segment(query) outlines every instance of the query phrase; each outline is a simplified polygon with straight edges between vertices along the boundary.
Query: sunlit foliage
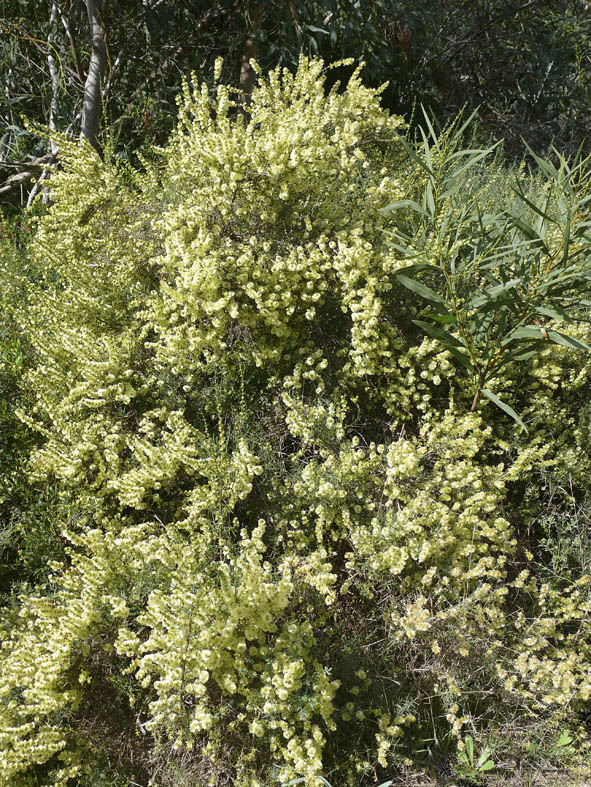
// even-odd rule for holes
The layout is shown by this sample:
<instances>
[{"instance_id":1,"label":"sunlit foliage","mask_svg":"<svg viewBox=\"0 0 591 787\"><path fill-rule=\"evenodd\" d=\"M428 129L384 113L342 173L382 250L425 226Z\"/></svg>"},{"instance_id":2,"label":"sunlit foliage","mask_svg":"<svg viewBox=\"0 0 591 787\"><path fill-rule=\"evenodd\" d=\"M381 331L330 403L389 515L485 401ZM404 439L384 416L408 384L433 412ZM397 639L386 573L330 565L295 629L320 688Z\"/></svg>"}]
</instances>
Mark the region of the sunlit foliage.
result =
<instances>
[{"instance_id":1,"label":"sunlit foliage","mask_svg":"<svg viewBox=\"0 0 591 787\"><path fill-rule=\"evenodd\" d=\"M453 353L413 325L425 307L396 277L409 261L392 240L399 228L386 205L414 198L426 178L402 138L403 122L380 107L379 91L366 89L356 72L344 92L325 92L323 63L302 59L296 74L277 70L259 81L248 108L236 106L226 86L184 88L179 101L179 123L168 144L138 173L78 142L59 141L66 164L50 179L51 205L39 220L29 253L37 275L5 270L11 288L27 294L13 311L29 337L35 359L27 379L36 399L18 417L42 438L29 459L32 480L53 479L78 514L62 526L68 557L52 564L49 583L19 594L4 611L0 657L0 765L3 783L83 784L100 765L93 723L101 714L101 696L116 696L117 720L137 729L149 778L151 761L144 744L182 754L187 770L201 762L200 783L216 784L220 772L239 785L263 785L331 773L333 783L358 784L418 758L419 741L430 737L444 755L468 729L509 741L514 726L561 725L591 698L591 639L588 579L575 562L558 577L542 572L536 522L544 503L530 494L542 471L558 485L570 478L580 499L590 476L589 419L577 403L589 396L591 366L587 354L545 345L526 363L502 366L493 383L529 427L527 434L488 400L470 411L473 394ZM489 157L480 164L482 199L491 199L490 180L506 185L494 198L505 199L513 176ZM471 171L457 189L458 201L476 188ZM571 330L584 340L584 323Z\"/></svg>"}]
</instances>

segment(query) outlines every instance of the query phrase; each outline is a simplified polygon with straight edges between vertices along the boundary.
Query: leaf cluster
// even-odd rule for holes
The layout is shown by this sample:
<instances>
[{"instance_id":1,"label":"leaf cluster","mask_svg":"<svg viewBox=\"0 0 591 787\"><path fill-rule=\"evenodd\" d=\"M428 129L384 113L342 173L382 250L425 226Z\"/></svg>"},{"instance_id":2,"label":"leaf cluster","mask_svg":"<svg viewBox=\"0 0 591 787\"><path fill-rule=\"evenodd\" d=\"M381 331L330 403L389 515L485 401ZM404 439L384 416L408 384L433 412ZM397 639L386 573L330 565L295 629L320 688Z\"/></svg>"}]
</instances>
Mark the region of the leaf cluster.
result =
<instances>
[{"instance_id":1,"label":"leaf cluster","mask_svg":"<svg viewBox=\"0 0 591 787\"><path fill-rule=\"evenodd\" d=\"M556 166L530 152L545 180L543 185L518 173L509 193L503 194L493 213L480 188L472 186L495 149L463 149L461 139L472 118L452 125L439 138L425 113L426 130L421 129L422 143L417 153L408 145L408 153L424 175L424 187L417 201L407 199L390 204L383 211L406 215L393 233L392 245L409 264L397 271L398 282L430 304L420 318L412 321L449 351L470 378L474 394L471 410L475 410L482 393L524 427L517 413L488 389L489 382L497 377L505 366L529 360L547 341L576 350L591 350L584 341L559 331L556 326L587 319L591 273L589 204L591 200L589 161L578 156L571 163L559 155ZM414 277L418 274L435 284L435 288Z\"/></svg>"}]
</instances>

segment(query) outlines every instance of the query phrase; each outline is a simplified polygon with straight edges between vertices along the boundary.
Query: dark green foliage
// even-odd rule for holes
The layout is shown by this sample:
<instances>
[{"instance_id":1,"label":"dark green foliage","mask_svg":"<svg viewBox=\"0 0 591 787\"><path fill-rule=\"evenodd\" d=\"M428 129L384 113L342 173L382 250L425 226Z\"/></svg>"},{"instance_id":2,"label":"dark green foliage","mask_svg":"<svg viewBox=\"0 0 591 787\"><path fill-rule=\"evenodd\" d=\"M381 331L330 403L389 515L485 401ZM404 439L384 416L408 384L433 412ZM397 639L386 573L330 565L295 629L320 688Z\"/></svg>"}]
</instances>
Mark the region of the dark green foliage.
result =
<instances>
[{"instance_id":1,"label":"dark green foliage","mask_svg":"<svg viewBox=\"0 0 591 787\"><path fill-rule=\"evenodd\" d=\"M238 86L242 58L255 55L265 71L282 64L294 69L300 55L321 56L328 62L350 57L366 64L365 78L372 87L389 81L383 100L391 110L411 116L417 104L422 103L444 123L464 106L477 110L482 135L504 140L509 154L519 156L523 150L523 139L539 154L551 144L570 156L586 138L591 78L591 20L585 3L580 0L450 0L446 2L391 0L308 0L302 3L253 0L238 3L233 0L186 2L129 0L107 6L109 65L103 92L104 127L114 133L120 155L130 159L153 143L162 144L173 125L181 75L196 72L199 79L211 80L215 58L224 57L223 79ZM0 69L6 77L0 104L0 181L15 173L6 163L47 154L48 145L26 125L31 122L47 126L52 105L56 129L76 132L90 53L87 13L83 0L58 1L53 18L51 1L3 0L0 15ZM18 187L2 197L8 205L23 199ZM341 66L330 80L346 79L352 69ZM52 80L47 58L54 57L58 81Z\"/></svg>"}]
</instances>

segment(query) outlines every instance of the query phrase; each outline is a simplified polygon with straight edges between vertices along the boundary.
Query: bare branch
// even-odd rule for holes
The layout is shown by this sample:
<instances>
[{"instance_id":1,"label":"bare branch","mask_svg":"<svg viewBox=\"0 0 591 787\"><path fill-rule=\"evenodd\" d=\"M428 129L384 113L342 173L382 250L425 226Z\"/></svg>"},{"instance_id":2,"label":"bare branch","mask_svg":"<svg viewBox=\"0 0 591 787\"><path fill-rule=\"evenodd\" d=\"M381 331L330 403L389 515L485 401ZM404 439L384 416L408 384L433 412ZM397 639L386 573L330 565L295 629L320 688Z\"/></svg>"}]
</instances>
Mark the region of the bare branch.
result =
<instances>
[{"instance_id":1,"label":"bare branch","mask_svg":"<svg viewBox=\"0 0 591 787\"><path fill-rule=\"evenodd\" d=\"M80 61L77 47L70 23L69 18L64 15L58 4L58 11L63 25L69 41L75 68L75 73L78 79L82 83L86 82L85 81L84 73Z\"/></svg>"},{"instance_id":2,"label":"bare branch","mask_svg":"<svg viewBox=\"0 0 591 787\"><path fill-rule=\"evenodd\" d=\"M44 166L50 164L56 157L49 154L29 161L2 163L1 168L19 168L18 172L8 177L0 186L0 195L9 192L35 177L43 174Z\"/></svg>"}]
</instances>

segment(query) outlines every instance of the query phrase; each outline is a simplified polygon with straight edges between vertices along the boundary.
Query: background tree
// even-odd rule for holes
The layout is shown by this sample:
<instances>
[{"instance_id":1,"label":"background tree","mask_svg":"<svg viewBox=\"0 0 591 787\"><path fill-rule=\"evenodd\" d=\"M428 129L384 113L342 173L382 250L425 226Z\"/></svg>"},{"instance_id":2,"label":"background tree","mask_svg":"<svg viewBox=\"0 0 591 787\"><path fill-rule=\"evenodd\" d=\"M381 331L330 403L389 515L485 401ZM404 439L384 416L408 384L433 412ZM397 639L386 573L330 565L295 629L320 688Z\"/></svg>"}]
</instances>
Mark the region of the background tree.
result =
<instances>
[{"instance_id":1,"label":"background tree","mask_svg":"<svg viewBox=\"0 0 591 787\"><path fill-rule=\"evenodd\" d=\"M102 98L102 89L104 84L107 67L107 30L105 18L106 8L106 0L86 0L90 32L91 46L91 54L87 77L85 82L84 95L81 119L81 133L93 146L97 145Z\"/></svg>"},{"instance_id":2,"label":"background tree","mask_svg":"<svg viewBox=\"0 0 591 787\"><path fill-rule=\"evenodd\" d=\"M382 101L393 111L410 117L416 104L422 103L444 123L464 105L477 109L482 130L496 139L503 138L511 155L523 154L522 137L539 153L552 143L567 155L574 152L586 136L591 70L591 17L583 0L447 0L436 3L426 0L307 0L298 3L273 0L219 0L215 3L168 0L123 0L98 16L91 13L103 4L78 0L1 0L0 59L4 85L0 99L0 160L3 198L20 203L27 200L27 182L39 173L50 145L26 127L25 120L78 132L81 120L92 138L88 122L99 114L97 86L100 81L104 127L115 133L119 155L130 158L148 144L165 140L175 116L180 77L195 72L200 79L211 80L215 58L224 56L224 81L244 89L252 79L247 61L255 53L265 71L279 64L294 68L300 54L320 56L330 63L348 56L366 63L365 79L374 86L390 80ZM94 112L89 114L89 86L94 85ZM93 38L89 26L89 7L98 35ZM344 78L350 72L342 68L332 79ZM109 28L107 41L101 24ZM86 88L87 110L82 112Z\"/></svg>"}]
</instances>

